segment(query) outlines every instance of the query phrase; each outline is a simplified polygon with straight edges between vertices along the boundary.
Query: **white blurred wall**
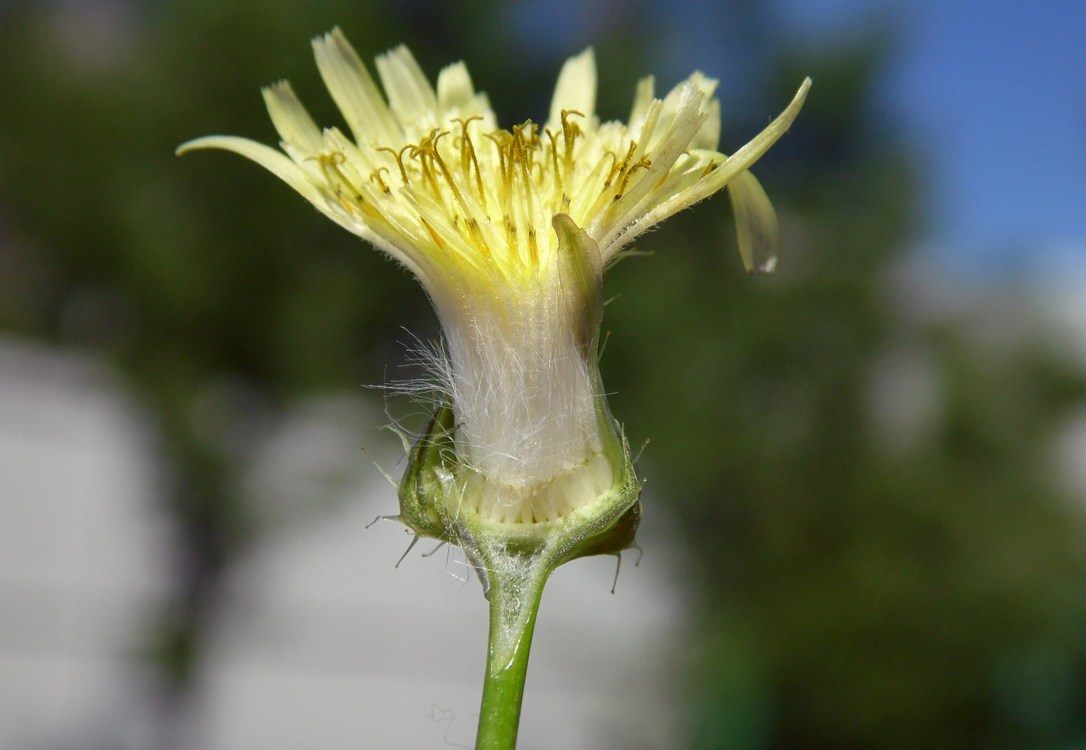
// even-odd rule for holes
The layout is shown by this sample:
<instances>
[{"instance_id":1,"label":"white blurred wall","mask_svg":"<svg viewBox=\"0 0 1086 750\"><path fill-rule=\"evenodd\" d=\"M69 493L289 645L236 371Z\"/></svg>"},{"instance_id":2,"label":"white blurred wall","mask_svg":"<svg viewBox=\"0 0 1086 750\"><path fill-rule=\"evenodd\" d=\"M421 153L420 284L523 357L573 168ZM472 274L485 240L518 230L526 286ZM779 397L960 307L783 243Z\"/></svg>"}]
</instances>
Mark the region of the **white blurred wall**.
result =
<instances>
[{"instance_id":1,"label":"white blurred wall","mask_svg":"<svg viewBox=\"0 0 1086 750\"><path fill-rule=\"evenodd\" d=\"M234 567L193 700L179 728L183 746L201 750L402 749L470 747L474 737L485 651L486 607L479 585L454 549L422 559L425 541L397 569L393 568L410 539L394 521L363 529L377 514L395 512L395 493L371 462L375 459L395 474L400 450L392 435L375 430L384 418L351 397L302 405L254 450L249 485L272 531ZM155 741L153 670L140 654L149 640L147 628L170 590L170 526L157 510L146 430L105 369L87 358L0 341L0 749L153 748ZM612 597L613 557L578 561L558 570L544 597L529 671L520 749L668 748L678 723L679 669L668 667L683 638L685 601L677 581L681 564L650 498L642 542L647 552L639 568L631 552Z\"/></svg>"}]
</instances>

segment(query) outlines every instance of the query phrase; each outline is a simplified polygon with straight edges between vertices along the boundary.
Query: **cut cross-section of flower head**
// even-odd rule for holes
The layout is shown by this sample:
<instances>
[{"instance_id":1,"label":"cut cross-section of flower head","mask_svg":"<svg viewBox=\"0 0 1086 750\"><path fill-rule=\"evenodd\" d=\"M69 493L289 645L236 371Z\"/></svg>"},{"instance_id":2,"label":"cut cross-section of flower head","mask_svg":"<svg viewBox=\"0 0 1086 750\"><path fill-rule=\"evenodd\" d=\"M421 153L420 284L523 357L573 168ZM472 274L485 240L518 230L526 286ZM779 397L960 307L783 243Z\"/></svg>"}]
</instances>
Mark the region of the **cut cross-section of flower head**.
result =
<instances>
[{"instance_id":1,"label":"cut cross-section of flower head","mask_svg":"<svg viewBox=\"0 0 1086 750\"><path fill-rule=\"evenodd\" d=\"M319 72L351 131L318 127L285 81L263 89L267 108L281 139L281 151L243 138L213 135L186 143L179 151L215 147L240 153L275 173L335 222L372 243L408 268L425 287L441 319L449 355L444 386L453 415L455 466L436 473L458 517L466 512L494 524L546 524L558 521L609 492L629 474L624 440L606 408L595 359L602 307L600 280L603 270L630 241L667 217L727 186L731 194L744 264L751 271L771 271L776 259L776 219L767 196L748 169L786 131L800 110L810 83L806 80L791 103L767 128L730 157L718 151L720 124L714 81L697 72L659 99L651 77L638 83L628 122L600 122L595 112L596 68L591 49L568 60L560 72L547 120L500 127L485 94L477 92L463 62L445 67L433 87L405 46L376 58L384 95L339 29L313 41Z\"/></svg>"}]
</instances>

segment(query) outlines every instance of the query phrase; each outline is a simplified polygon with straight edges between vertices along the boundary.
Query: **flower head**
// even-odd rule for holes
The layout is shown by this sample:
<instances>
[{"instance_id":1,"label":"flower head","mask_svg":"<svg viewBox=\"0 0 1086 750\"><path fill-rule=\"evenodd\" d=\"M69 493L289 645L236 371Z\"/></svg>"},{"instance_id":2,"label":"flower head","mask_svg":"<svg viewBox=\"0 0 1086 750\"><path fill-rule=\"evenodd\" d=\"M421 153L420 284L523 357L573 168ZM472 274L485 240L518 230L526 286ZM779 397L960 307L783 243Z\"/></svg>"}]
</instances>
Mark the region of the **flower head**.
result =
<instances>
[{"instance_id":1,"label":"flower head","mask_svg":"<svg viewBox=\"0 0 1086 750\"><path fill-rule=\"evenodd\" d=\"M637 502L637 488L623 437L607 410L596 364L603 270L631 240L672 214L728 186L735 207L741 254L748 271L771 271L776 260L776 220L766 195L747 169L787 130L802 105L810 82L806 80L787 110L731 157L717 151L720 126L714 81L696 72L661 99L655 97L652 77L638 83L628 123L600 122L595 112L596 68L591 49L568 60L561 71L546 122L500 127L485 94L477 92L463 62L445 67L433 88L406 47L399 47L376 59L387 101L339 29L313 41L318 68L350 131L318 127L285 81L263 89L265 102L280 137L282 151L239 137L213 136L190 141L179 149L221 148L249 157L285 181L332 220L372 243L409 269L425 287L440 317L447 342L446 400L417 448L401 489L404 519L420 533L462 540L476 527L457 525L468 517L487 527L553 527L610 497L606 523L594 519L596 533L627 517Z\"/></svg>"}]
</instances>

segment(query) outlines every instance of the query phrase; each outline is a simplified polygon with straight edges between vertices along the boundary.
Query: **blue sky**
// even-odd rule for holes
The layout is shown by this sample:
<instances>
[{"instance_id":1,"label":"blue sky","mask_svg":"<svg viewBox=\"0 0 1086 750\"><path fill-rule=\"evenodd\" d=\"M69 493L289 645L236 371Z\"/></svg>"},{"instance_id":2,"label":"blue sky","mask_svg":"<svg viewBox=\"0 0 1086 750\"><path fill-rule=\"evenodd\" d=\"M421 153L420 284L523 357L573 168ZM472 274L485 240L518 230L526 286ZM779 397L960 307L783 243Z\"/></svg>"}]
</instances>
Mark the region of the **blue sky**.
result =
<instances>
[{"instance_id":1,"label":"blue sky","mask_svg":"<svg viewBox=\"0 0 1086 750\"><path fill-rule=\"evenodd\" d=\"M903 24L898 56L886 79L885 101L923 152L931 171L927 176L932 223L926 242L938 257L963 270L991 271L1044 270L1048 263L1082 265L1086 259L1086 3L1081 0L905 0L875 4L858 0L781 0L791 34L834 34L879 15L872 8L888 8Z\"/></svg>"},{"instance_id":2,"label":"blue sky","mask_svg":"<svg viewBox=\"0 0 1086 750\"><path fill-rule=\"evenodd\" d=\"M993 275L1042 272L1070 264L1086 273L1086 0L772 0L782 33L809 42L853 34L869 24L883 30L889 21L897 32L895 55L884 79L883 102L899 123L901 132L915 145L926 169L928 225L921 247L948 266L965 274ZM743 64L743 3L726 0L660 0L652 18L662 34L658 60L651 61L662 82L675 81L697 67L718 76ZM522 0L516 4L527 42L550 23L547 40L571 51L593 41L593 29L615 21L605 15L608 4L595 5L569 0ZM725 101L742 101L736 82L725 75L720 90ZM555 15L568 21L555 26Z\"/></svg>"}]
</instances>

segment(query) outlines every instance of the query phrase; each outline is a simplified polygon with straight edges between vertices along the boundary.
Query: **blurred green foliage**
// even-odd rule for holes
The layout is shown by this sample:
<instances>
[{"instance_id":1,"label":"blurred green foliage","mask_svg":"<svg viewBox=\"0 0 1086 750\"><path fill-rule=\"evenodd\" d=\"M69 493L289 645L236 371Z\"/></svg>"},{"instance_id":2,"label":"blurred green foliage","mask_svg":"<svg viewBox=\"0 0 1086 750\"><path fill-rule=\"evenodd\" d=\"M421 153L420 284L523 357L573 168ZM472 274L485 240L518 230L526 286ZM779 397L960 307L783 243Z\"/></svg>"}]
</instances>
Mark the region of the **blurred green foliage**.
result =
<instances>
[{"instance_id":1,"label":"blurred green foliage","mask_svg":"<svg viewBox=\"0 0 1086 750\"><path fill-rule=\"evenodd\" d=\"M675 686L690 693L691 748L1066 748L1086 743L1086 566L1081 513L1054 474L1053 441L1086 396L1086 381L1039 328L982 312L933 316L910 308L903 252L919 221L920 168L876 106L877 77L893 46L890 34L863 32L828 45L788 49L773 35L771 9L745 2L741 32L762 63L740 74L751 101L737 114L725 101L725 144L735 147L785 101L803 75L812 74L816 87L794 130L763 160L758 173L781 209L786 247L778 277L743 278L719 198L639 243L656 257L627 259L610 273L604 377L632 441L653 438L642 465L653 504L668 503L681 524L699 616L688 672ZM240 549L260 536L239 484L241 448L262 422L299 396L381 382L403 357L401 325L425 339L437 334L425 297L407 275L316 214L290 191L256 168L219 154L175 159L173 147L192 136L225 131L274 142L256 87L288 75L320 122L339 121L310 60L306 39L339 23L365 55L406 41L429 72L463 57L505 120L543 113L558 62L573 50L526 46L505 30L516 6L490 2L189 2L37 4L0 10L0 324L7 334L95 349L116 363L158 428L167 499L185 550L177 599L156 630L165 686L181 697L200 661L202 630L215 613L220 578ZM623 22L599 31L603 115L624 116L634 82L659 50L640 2L609 3ZM1018 334L980 335L985 326Z\"/></svg>"}]
</instances>

